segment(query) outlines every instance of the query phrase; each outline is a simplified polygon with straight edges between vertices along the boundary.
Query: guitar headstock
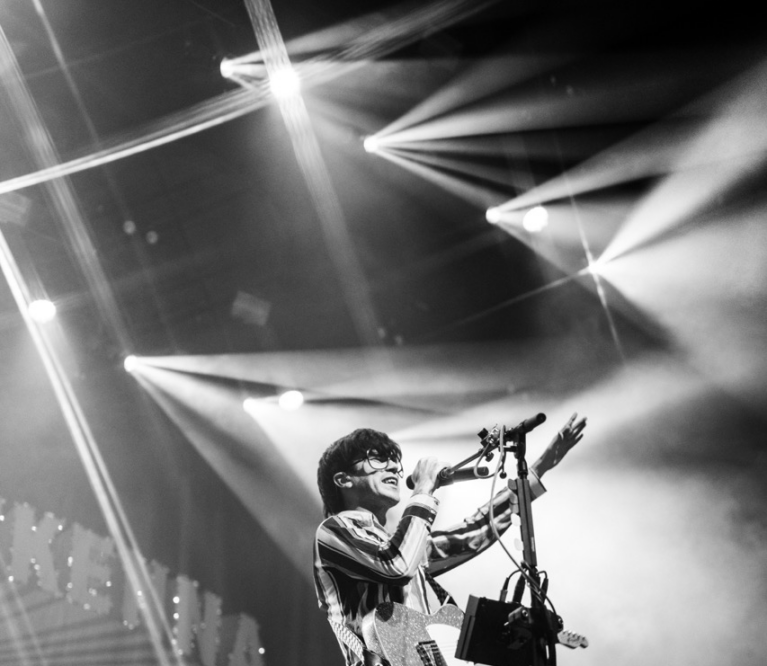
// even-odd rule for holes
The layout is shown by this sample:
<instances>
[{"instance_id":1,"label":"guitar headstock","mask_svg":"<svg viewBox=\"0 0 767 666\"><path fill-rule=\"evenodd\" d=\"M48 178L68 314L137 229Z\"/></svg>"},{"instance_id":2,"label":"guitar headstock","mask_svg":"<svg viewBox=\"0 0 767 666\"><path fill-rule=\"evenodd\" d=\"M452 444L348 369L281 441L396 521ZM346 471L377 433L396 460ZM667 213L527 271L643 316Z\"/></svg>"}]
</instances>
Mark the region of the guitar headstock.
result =
<instances>
[{"instance_id":1,"label":"guitar headstock","mask_svg":"<svg viewBox=\"0 0 767 666\"><path fill-rule=\"evenodd\" d=\"M588 639L584 636L568 630L563 630L558 633L557 638L557 642L569 648L574 649L579 647L586 648L589 644Z\"/></svg>"}]
</instances>

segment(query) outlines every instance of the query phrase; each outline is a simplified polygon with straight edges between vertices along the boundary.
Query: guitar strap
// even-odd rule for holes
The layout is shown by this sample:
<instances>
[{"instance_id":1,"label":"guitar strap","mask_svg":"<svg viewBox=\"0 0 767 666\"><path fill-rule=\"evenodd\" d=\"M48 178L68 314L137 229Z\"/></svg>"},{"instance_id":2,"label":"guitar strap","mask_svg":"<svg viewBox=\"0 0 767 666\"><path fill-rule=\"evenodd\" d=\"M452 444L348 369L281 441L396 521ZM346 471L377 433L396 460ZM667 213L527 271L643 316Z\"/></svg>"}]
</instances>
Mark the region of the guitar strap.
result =
<instances>
[{"instance_id":1,"label":"guitar strap","mask_svg":"<svg viewBox=\"0 0 767 666\"><path fill-rule=\"evenodd\" d=\"M426 580L429 584L438 598L441 605L448 603L457 606L456 602L445 588L441 586L429 572L425 569L422 569Z\"/></svg>"},{"instance_id":2,"label":"guitar strap","mask_svg":"<svg viewBox=\"0 0 767 666\"><path fill-rule=\"evenodd\" d=\"M352 632L346 627L338 623L329 620L330 625L339 641L348 647L357 658L360 661L364 662L366 649L362 641Z\"/></svg>"},{"instance_id":3,"label":"guitar strap","mask_svg":"<svg viewBox=\"0 0 767 666\"><path fill-rule=\"evenodd\" d=\"M388 666L388 662L375 653L367 649L359 638L346 627L332 621L328 622L339 640L352 651L361 664L365 666Z\"/></svg>"}]
</instances>

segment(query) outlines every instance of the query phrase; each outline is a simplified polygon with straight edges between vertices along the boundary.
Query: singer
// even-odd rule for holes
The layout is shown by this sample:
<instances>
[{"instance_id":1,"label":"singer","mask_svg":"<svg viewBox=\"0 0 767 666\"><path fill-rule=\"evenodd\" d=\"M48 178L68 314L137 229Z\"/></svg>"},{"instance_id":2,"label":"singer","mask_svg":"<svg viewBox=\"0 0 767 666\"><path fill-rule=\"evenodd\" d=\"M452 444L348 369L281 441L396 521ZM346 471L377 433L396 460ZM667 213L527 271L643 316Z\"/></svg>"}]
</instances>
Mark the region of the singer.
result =
<instances>
[{"instance_id":1,"label":"singer","mask_svg":"<svg viewBox=\"0 0 767 666\"><path fill-rule=\"evenodd\" d=\"M382 663L365 646L362 629L363 619L383 602L397 602L421 613L432 614L441 604L453 602L448 593L432 578L476 556L492 544L493 537L489 520L489 503L462 522L446 530L431 530L440 504L433 494L439 484L439 474L448 465L433 458L420 459L411 475L414 489L393 532L386 530L386 513L400 502L400 482L403 476L400 446L385 434L371 429L359 429L333 443L323 454L318 467L318 485L326 517L318 528L314 548L314 576L318 601L338 639L347 666ZM534 499L546 491L539 480L581 439L587 420L573 415L529 470L529 480ZM496 527L501 534L510 526L512 514L517 512L517 497L506 487L492 499Z\"/></svg>"}]
</instances>

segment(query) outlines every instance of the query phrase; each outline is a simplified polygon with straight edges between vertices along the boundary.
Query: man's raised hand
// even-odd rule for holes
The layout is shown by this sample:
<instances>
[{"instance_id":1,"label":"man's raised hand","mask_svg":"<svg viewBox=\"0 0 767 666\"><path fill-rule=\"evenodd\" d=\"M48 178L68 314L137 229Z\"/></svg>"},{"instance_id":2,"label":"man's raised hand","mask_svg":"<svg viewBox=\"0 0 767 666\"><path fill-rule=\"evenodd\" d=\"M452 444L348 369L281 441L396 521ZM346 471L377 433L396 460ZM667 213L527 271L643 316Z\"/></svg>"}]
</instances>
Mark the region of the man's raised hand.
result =
<instances>
[{"instance_id":1,"label":"man's raised hand","mask_svg":"<svg viewBox=\"0 0 767 666\"><path fill-rule=\"evenodd\" d=\"M574 413L549 444L545 451L533 465L532 468L539 478L558 464L564 458L568 451L576 445L583 438L583 431L587 424L586 416L576 421L578 414Z\"/></svg>"}]
</instances>

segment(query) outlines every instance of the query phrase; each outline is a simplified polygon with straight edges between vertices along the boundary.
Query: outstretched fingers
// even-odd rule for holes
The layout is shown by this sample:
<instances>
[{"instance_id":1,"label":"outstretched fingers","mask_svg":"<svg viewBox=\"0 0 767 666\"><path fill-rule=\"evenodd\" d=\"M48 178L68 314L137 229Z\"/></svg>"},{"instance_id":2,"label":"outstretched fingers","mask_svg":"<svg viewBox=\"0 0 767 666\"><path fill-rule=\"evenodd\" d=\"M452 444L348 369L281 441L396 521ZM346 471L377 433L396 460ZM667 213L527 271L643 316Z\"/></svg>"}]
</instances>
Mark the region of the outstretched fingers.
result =
<instances>
[{"instance_id":1,"label":"outstretched fingers","mask_svg":"<svg viewBox=\"0 0 767 666\"><path fill-rule=\"evenodd\" d=\"M559 432L559 436L567 448L570 449L582 439L583 435L583 431L587 425L587 421L586 417L582 417L580 420L576 421L578 415L577 412L570 417L563 428Z\"/></svg>"}]
</instances>

